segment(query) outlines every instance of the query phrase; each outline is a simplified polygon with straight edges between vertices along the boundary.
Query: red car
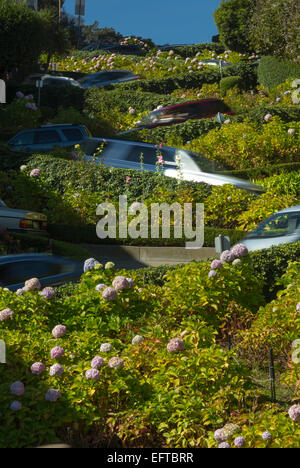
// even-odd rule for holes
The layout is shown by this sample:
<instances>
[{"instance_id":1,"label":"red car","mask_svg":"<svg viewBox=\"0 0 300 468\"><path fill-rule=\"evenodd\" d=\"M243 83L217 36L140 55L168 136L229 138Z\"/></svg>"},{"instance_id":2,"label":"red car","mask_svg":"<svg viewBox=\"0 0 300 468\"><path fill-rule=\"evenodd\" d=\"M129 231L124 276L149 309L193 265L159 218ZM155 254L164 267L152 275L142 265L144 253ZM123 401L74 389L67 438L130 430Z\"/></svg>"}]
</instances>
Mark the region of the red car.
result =
<instances>
[{"instance_id":1,"label":"red car","mask_svg":"<svg viewBox=\"0 0 300 468\"><path fill-rule=\"evenodd\" d=\"M222 100L214 98L205 99L194 101L190 101L174 105L161 108L151 112L148 116L144 118L139 128L153 128L159 126L171 125L184 122L190 119L197 119L208 118L216 116L219 112L224 114L233 115L235 114Z\"/></svg>"}]
</instances>

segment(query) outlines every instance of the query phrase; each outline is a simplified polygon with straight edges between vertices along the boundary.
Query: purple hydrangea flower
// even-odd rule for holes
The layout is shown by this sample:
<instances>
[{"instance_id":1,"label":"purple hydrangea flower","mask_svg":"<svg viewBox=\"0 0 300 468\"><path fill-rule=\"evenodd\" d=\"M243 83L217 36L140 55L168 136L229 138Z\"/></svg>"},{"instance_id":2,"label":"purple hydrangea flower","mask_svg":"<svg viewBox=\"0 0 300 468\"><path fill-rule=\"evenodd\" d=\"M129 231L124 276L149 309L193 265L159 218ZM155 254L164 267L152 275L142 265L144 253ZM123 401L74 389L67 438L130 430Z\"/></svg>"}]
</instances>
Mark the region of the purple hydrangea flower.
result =
<instances>
[{"instance_id":1,"label":"purple hydrangea flower","mask_svg":"<svg viewBox=\"0 0 300 468\"><path fill-rule=\"evenodd\" d=\"M235 257L235 258L239 258L247 255L248 254L248 250L246 246L245 245L240 243L241 244L236 244L231 250L231 251Z\"/></svg>"},{"instance_id":2,"label":"purple hydrangea flower","mask_svg":"<svg viewBox=\"0 0 300 468\"><path fill-rule=\"evenodd\" d=\"M101 344L100 348L100 352L108 352L112 351L112 345L109 343L105 343Z\"/></svg>"},{"instance_id":3,"label":"purple hydrangea flower","mask_svg":"<svg viewBox=\"0 0 300 468\"><path fill-rule=\"evenodd\" d=\"M229 443L225 442L223 442L219 444L218 447L219 448L230 448L230 447Z\"/></svg>"},{"instance_id":4,"label":"purple hydrangea flower","mask_svg":"<svg viewBox=\"0 0 300 468\"><path fill-rule=\"evenodd\" d=\"M94 368L90 369L88 369L85 374L86 379L98 380L100 379L100 375L98 370Z\"/></svg>"},{"instance_id":5,"label":"purple hydrangea flower","mask_svg":"<svg viewBox=\"0 0 300 468\"><path fill-rule=\"evenodd\" d=\"M118 357L112 357L108 362L108 366L111 368L119 369L123 367L124 365L124 360Z\"/></svg>"},{"instance_id":6,"label":"purple hydrangea flower","mask_svg":"<svg viewBox=\"0 0 300 468\"><path fill-rule=\"evenodd\" d=\"M56 363L52 367L51 365L50 370L49 372L50 376L60 376L64 371L64 369L62 365Z\"/></svg>"},{"instance_id":7,"label":"purple hydrangea flower","mask_svg":"<svg viewBox=\"0 0 300 468\"><path fill-rule=\"evenodd\" d=\"M117 299L117 293L115 289L111 287L107 287L107 288L103 290L102 297L103 299L107 300L112 301Z\"/></svg>"},{"instance_id":8,"label":"purple hydrangea flower","mask_svg":"<svg viewBox=\"0 0 300 468\"><path fill-rule=\"evenodd\" d=\"M223 262L231 262L235 259L235 255L229 250L226 250L221 253L220 260Z\"/></svg>"},{"instance_id":9,"label":"purple hydrangea flower","mask_svg":"<svg viewBox=\"0 0 300 468\"><path fill-rule=\"evenodd\" d=\"M60 338L64 336L66 334L67 330L66 326L62 325L58 325L54 327L52 331L52 336L53 334L54 338Z\"/></svg>"},{"instance_id":10,"label":"purple hydrangea flower","mask_svg":"<svg viewBox=\"0 0 300 468\"><path fill-rule=\"evenodd\" d=\"M33 169L30 173L30 177L39 177L41 173L39 169Z\"/></svg>"},{"instance_id":11,"label":"purple hydrangea flower","mask_svg":"<svg viewBox=\"0 0 300 468\"><path fill-rule=\"evenodd\" d=\"M51 358L53 359L61 357L64 355L64 351L62 347L57 346L53 348L52 348L51 352L50 355L51 353Z\"/></svg>"},{"instance_id":12,"label":"purple hydrangea flower","mask_svg":"<svg viewBox=\"0 0 300 468\"><path fill-rule=\"evenodd\" d=\"M92 360L91 363L91 367L95 369L98 369L104 365L104 360L103 358L99 356L95 356Z\"/></svg>"},{"instance_id":13,"label":"purple hydrangea flower","mask_svg":"<svg viewBox=\"0 0 300 468\"><path fill-rule=\"evenodd\" d=\"M288 413L289 417L295 422L299 420L300 418L300 405L294 405L289 409Z\"/></svg>"},{"instance_id":14,"label":"purple hydrangea flower","mask_svg":"<svg viewBox=\"0 0 300 468\"><path fill-rule=\"evenodd\" d=\"M290 135L294 135L295 134L295 130L293 128L289 128L291 129L288 129L288 134Z\"/></svg>"},{"instance_id":15,"label":"purple hydrangea flower","mask_svg":"<svg viewBox=\"0 0 300 468\"><path fill-rule=\"evenodd\" d=\"M93 270L96 267L94 266L100 263L100 262L93 258L88 258L90 259L85 260L83 270L85 272Z\"/></svg>"},{"instance_id":16,"label":"purple hydrangea flower","mask_svg":"<svg viewBox=\"0 0 300 468\"><path fill-rule=\"evenodd\" d=\"M14 316L14 312L11 309L7 308L0 311L0 321L3 321L13 317Z\"/></svg>"},{"instance_id":17,"label":"purple hydrangea flower","mask_svg":"<svg viewBox=\"0 0 300 468\"><path fill-rule=\"evenodd\" d=\"M15 395L19 395L17 396L24 394L25 390L24 389L24 385L22 382L18 381L17 381L12 384L11 384L10 388L10 392Z\"/></svg>"},{"instance_id":18,"label":"purple hydrangea flower","mask_svg":"<svg viewBox=\"0 0 300 468\"><path fill-rule=\"evenodd\" d=\"M61 397L61 394L59 390L55 389L50 389L46 392L45 397L46 401L55 402Z\"/></svg>"},{"instance_id":19,"label":"purple hydrangea flower","mask_svg":"<svg viewBox=\"0 0 300 468\"><path fill-rule=\"evenodd\" d=\"M56 296L56 291L51 287L45 287L40 293L41 296L45 299L50 299Z\"/></svg>"},{"instance_id":20,"label":"purple hydrangea flower","mask_svg":"<svg viewBox=\"0 0 300 468\"><path fill-rule=\"evenodd\" d=\"M296 309L299 313L300 311L300 301L296 306Z\"/></svg>"},{"instance_id":21,"label":"purple hydrangea flower","mask_svg":"<svg viewBox=\"0 0 300 468\"><path fill-rule=\"evenodd\" d=\"M217 272L216 270L210 270L209 274L208 275L209 278L214 277L216 277L218 273Z\"/></svg>"},{"instance_id":22,"label":"purple hydrangea flower","mask_svg":"<svg viewBox=\"0 0 300 468\"><path fill-rule=\"evenodd\" d=\"M44 372L46 368L44 364L40 362L36 362L31 366L31 370L32 374L36 375L40 375L43 371Z\"/></svg>"},{"instance_id":23,"label":"purple hydrangea flower","mask_svg":"<svg viewBox=\"0 0 300 468\"><path fill-rule=\"evenodd\" d=\"M184 342L181 338L172 338L169 342L167 346L167 351L170 353L177 352L185 349Z\"/></svg>"},{"instance_id":24,"label":"purple hydrangea flower","mask_svg":"<svg viewBox=\"0 0 300 468\"><path fill-rule=\"evenodd\" d=\"M17 99L18 98L23 98L24 96L24 94L20 91L16 92Z\"/></svg>"},{"instance_id":25,"label":"purple hydrangea flower","mask_svg":"<svg viewBox=\"0 0 300 468\"><path fill-rule=\"evenodd\" d=\"M267 440L271 439L272 437L272 435L267 431L265 431L262 435L262 439L266 441Z\"/></svg>"},{"instance_id":26,"label":"purple hydrangea flower","mask_svg":"<svg viewBox=\"0 0 300 468\"><path fill-rule=\"evenodd\" d=\"M222 261L217 259L215 260L213 260L210 267L213 271L214 270L218 268L221 268L223 265Z\"/></svg>"},{"instance_id":27,"label":"purple hydrangea flower","mask_svg":"<svg viewBox=\"0 0 300 468\"><path fill-rule=\"evenodd\" d=\"M241 437L236 437L234 440L234 445L237 447L242 447L244 445L245 441L244 437L240 436Z\"/></svg>"},{"instance_id":28,"label":"purple hydrangea flower","mask_svg":"<svg viewBox=\"0 0 300 468\"><path fill-rule=\"evenodd\" d=\"M18 401L13 401L10 406L10 409L13 411L20 411L22 408L22 404Z\"/></svg>"},{"instance_id":29,"label":"purple hydrangea flower","mask_svg":"<svg viewBox=\"0 0 300 468\"><path fill-rule=\"evenodd\" d=\"M41 289L41 285L39 280L37 279L39 278L34 278L27 280L25 283L25 287L22 289L26 291L39 290Z\"/></svg>"},{"instance_id":30,"label":"purple hydrangea flower","mask_svg":"<svg viewBox=\"0 0 300 468\"><path fill-rule=\"evenodd\" d=\"M95 288L95 290L100 291L103 289L107 288L107 285L106 285L102 283L98 284Z\"/></svg>"}]
</instances>

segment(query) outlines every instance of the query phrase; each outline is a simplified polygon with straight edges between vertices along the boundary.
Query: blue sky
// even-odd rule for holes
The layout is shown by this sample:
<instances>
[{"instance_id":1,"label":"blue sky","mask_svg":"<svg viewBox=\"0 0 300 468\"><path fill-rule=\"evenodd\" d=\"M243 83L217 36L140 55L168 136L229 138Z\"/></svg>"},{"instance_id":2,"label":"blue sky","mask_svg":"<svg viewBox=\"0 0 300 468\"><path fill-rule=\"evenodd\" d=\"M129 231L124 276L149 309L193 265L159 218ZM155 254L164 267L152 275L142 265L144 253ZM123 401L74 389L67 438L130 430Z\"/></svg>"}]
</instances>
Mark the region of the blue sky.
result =
<instances>
[{"instance_id":1,"label":"blue sky","mask_svg":"<svg viewBox=\"0 0 300 468\"><path fill-rule=\"evenodd\" d=\"M211 37L217 33L217 31L212 14L220 4L220 0L126 0L86 0L85 17L85 24L92 24L95 20L99 21L100 27L112 27L118 32L125 36L130 35L141 36L145 38L150 38L157 44L173 43L176 44L189 44L205 42L211 42ZM74 15L75 9L75 0L66 0L64 7L66 12Z\"/></svg>"}]
</instances>

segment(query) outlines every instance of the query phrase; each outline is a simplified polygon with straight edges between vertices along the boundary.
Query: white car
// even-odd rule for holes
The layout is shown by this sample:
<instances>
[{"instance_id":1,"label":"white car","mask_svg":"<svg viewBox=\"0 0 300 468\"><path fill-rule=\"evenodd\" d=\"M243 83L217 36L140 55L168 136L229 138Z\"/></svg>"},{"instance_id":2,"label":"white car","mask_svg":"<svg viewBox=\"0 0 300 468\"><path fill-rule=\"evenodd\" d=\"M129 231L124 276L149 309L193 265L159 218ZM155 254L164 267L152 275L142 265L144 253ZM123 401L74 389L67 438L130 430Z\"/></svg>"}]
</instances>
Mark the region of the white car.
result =
<instances>
[{"instance_id":1,"label":"white car","mask_svg":"<svg viewBox=\"0 0 300 468\"><path fill-rule=\"evenodd\" d=\"M265 189L248 181L227 175L223 175L218 167L218 163L209 160L202 155L197 153L172 147L162 146L162 148L156 148L155 145L151 144L126 140L95 138L88 138L79 145L85 154L85 160L104 164L105 166L129 169L141 170L156 172L158 167L158 154L161 154L164 162L161 166L164 175L169 177L180 178L186 181L202 182L216 186L221 186L225 184L233 184L236 188L243 189L251 193L263 193ZM101 144L103 147L101 154L97 157L92 156ZM179 160L181 168L179 170Z\"/></svg>"},{"instance_id":2,"label":"white car","mask_svg":"<svg viewBox=\"0 0 300 468\"><path fill-rule=\"evenodd\" d=\"M275 213L260 223L257 228L248 234L240 243L244 244L247 247L248 251L252 251L270 248L273 246L300 241L300 205L290 207Z\"/></svg>"},{"instance_id":3,"label":"white car","mask_svg":"<svg viewBox=\"0 0 300 468\"><path fill-rule=\"evenodd\" d=\"M14 209L7 207L5 203L0 199L0 230L4 230L22 233L33 233L37 234L42 235L46 234L47 224L47 217L43 214L24 210Z\"/></svg>"}]
</instances>

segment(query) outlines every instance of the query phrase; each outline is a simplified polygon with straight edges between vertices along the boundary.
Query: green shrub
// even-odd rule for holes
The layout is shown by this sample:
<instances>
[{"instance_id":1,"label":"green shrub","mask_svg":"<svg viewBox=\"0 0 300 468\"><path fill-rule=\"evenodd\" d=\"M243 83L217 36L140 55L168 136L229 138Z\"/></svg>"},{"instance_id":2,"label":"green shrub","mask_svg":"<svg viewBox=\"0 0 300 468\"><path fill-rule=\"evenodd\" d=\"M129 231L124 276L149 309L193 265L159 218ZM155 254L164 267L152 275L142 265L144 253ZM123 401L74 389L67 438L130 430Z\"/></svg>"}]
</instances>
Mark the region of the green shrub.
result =
<instances>
[{"instance_id":1,"label":"green shrub","mask_svg":"<svg viewBox=\"0 0 300 468\"><path fill-rule=\"evenodd\" d=\"M242 79L240 76L236 76L232 75L234 76L229 76L221 79L220 84L220 90L224 93L222 94L226 95L227 91L233 88L237 87L238 89L242 89L243 81L242 83Z\"/></svg>"},{"instance_id":2,"label":"green shrub","mask_svg":"<svg viewBox=\"0 0 300 468\"><path fill-rule=\"evenodd\" d=\"M300 70L299 65L294 62L282 59L277 57L271 56L265 56L260 59L258 70L258 82L266 88L270 90L281 83L282 83L288 78L300 78Z\"/></svg>"},{"instance_id":3,"label":"green shrub","mask_svg":"<svg viewBox=\"0 0 300 468\"><path fill-rule=\"evenodd\" d=\"M252 122L256 122L260 124L265 123L264 117L268 114L274 115L279 117L282 121L287 123L294 121L300 121L300 106L296 105L291 106L275 105L277 104L271 105L267 105L263 104L254 108L250 110L245 114L238 117L241 118L248 117Z\"/></svg>"}]
</instances>

